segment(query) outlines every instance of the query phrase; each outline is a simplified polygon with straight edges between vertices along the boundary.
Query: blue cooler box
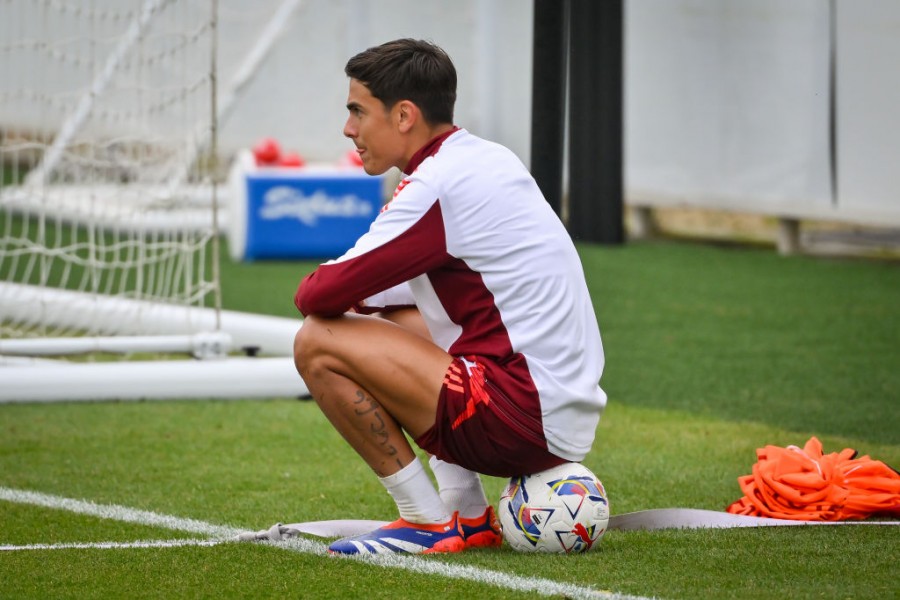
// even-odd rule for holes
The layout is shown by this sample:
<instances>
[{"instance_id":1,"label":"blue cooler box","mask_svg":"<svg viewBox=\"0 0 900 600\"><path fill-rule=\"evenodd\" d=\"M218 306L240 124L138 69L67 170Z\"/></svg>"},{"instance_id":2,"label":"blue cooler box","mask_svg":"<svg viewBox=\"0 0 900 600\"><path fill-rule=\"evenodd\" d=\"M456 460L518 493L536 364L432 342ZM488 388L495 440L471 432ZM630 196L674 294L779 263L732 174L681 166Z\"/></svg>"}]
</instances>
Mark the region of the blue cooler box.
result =
<instances>
[{"instance_id":1,"label":"blue cooler box","mask_svg":"<svg viewBox=\"0 0 900 600\"><path fill-rule=\"evenodd\" d=\"M366 232L382 206L384 177L367 175L361 168L315 167L293 168L258 168L250 152L243 152L236 161L229 178L230 195L229 244L232 259L239 260L305 258L333 258L341 255L352 246L359 237Z\"/></svg>"}]
</instances>

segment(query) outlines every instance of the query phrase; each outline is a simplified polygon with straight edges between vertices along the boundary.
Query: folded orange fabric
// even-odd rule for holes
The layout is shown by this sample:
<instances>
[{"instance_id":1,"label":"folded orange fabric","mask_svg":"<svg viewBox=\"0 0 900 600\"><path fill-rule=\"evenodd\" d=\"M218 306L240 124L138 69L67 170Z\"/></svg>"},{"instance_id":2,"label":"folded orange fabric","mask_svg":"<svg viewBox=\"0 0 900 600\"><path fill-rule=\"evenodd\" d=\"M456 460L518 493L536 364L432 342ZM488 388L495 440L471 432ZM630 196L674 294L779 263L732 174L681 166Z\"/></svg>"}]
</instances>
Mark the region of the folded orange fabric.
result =
<instances>
[{"instance_id":1,"label":"folded orange fabric","mask_svg":"<svg viewBox=\"0 0 900 600\"><path fill-rule=\"evenodd\" d=\"M780 447L768 445L757 450L758 462L752 466L752 474L739 477L738 482L745 495L727 507L727 512L735 514L795 520L822 521L860 520L876 515L900 518L900 474L881 461L873 460L867 455L858 458L854 449L844 449L839 453L823 454L822 443L813 436L802 449L796 446Z\"/></svg>"}]
</instances>

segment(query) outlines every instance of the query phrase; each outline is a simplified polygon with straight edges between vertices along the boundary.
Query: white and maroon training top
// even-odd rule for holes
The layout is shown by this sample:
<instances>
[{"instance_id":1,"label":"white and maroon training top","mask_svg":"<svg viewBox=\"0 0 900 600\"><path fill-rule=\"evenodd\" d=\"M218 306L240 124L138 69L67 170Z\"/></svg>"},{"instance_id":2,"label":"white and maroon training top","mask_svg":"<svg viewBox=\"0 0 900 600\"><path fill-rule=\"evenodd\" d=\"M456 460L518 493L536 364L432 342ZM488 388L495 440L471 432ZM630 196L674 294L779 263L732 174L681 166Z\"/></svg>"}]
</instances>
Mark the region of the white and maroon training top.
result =
<instances>
[{"instance_id":1,"label":"white and maroon training top","mask_svg":"<svg viewBox=\"0 0 900 600\"><path fill-rule=\"evenodd\" d=\"M393 198L354 247L340 258L325 263L301 282L294 301L304 315L338 316L353 307L371 311L393 306L415 305L419 309L436 344L454 356L483 356L497 365L485 365L488 381L491 368L514 369L526 392L512 399L528 413L540 415L549 451L570 461L581 461L590 449L607 397L598 384L604 365L604 355L597 323L578 256L568 234L520 160L508 148L476 137L462 129L456 129L431 141L412 158Z\"/></svg>"}]
</instances>

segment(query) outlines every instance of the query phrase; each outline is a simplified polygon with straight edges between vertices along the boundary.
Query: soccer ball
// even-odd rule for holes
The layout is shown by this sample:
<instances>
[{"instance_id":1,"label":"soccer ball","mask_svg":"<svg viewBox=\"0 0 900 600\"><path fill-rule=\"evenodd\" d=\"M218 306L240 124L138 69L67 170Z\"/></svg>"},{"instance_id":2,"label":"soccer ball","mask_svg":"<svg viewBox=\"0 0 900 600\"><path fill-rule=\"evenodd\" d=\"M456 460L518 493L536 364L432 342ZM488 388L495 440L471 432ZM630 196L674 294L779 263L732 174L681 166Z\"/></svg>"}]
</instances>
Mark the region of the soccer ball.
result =
<instances>
[{"instance_id":1,"label":"soccer ball","mask_svg":"<svg viewBox=\"0 0 900 600\"><path fill-rule=\"evenodd\" d=\"M567 463L536 474L511 478L500 499L499 514L504 539L514 550L526 552L581 553L597 547L607 528L609 517L609 507L606 493L601 482L589 469L578 463Z\"/></svg>"}]
</instances>

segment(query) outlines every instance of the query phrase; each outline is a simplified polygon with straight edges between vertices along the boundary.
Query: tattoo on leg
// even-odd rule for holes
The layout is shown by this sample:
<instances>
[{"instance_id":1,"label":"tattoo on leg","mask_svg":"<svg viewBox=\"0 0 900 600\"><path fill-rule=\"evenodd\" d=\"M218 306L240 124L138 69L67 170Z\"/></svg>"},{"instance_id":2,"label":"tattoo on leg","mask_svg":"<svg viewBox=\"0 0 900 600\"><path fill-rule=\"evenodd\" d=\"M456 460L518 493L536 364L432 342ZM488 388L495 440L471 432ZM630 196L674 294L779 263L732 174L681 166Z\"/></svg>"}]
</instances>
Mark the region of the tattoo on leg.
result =
<instances>
[{"instance_id":1,"label":"tattoo on leg","mask_svg":"<svg viewBox=\"0 0 900 600\"><path fill-rule=\"evenodd\" d=\"M368 408L358 408L354 409L355 414L361 416L377 410L378 406L372 398L367 397L362 390L357 390L356 394L357 398L353 403L355 405L362 405L367 402Z\"/></svg>"},{"instance_id":2,"label":"tattoo on leg","mask_svg":"<svg viewBox=\"0 0 900 600\"><path fill-rule=\"evenodd\" d=\"M370 430L378 444L389 456L396 456L399 452L393 445L389 443L389 434L386 428L385 421L378 410L379 406L373 398L366 396L363 390L357 390L356 395L358 399L352 402L360 407L354 409L355 414L359 416L363 416L371 413L373 421L370 424ZM396 461L398 466L403 467L399 457Z\"/></svg>"},{"instance_id":3,"label":"tattoo on leg","mask_svg":"<svg viewBox=\"0 0 900 600\"><path fill-rule=\"evenodd\" d=\"M388 444L388 433L386 430L384 422L377 410L372 416L377 419L378 423L372 423L370 427L372 432L376 439L380 438L382 440L378 443L388 449L388 454L394 455L398 452L396 450L392 445Z\"/></svg>"}]
</instances>

